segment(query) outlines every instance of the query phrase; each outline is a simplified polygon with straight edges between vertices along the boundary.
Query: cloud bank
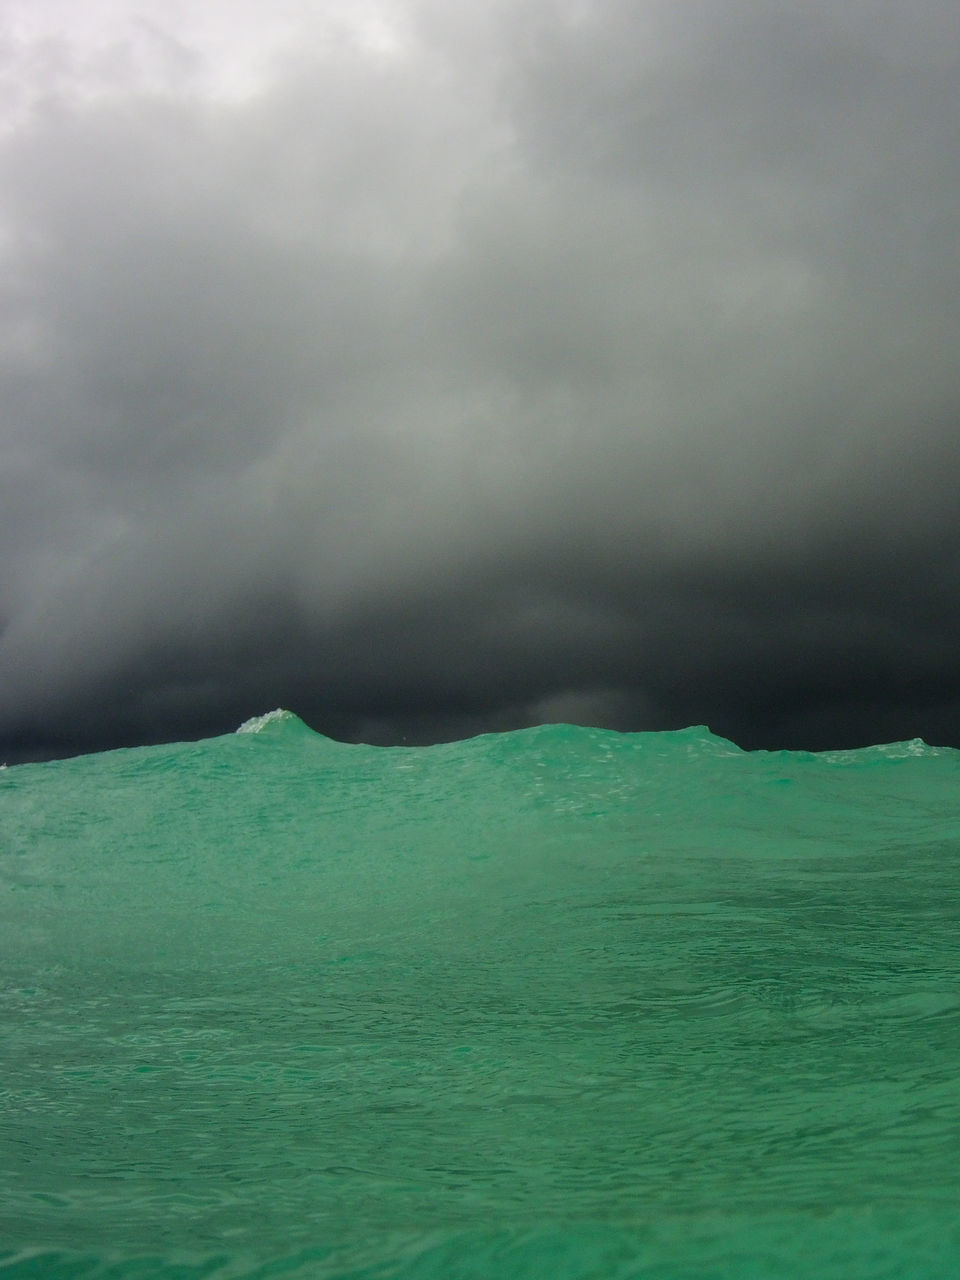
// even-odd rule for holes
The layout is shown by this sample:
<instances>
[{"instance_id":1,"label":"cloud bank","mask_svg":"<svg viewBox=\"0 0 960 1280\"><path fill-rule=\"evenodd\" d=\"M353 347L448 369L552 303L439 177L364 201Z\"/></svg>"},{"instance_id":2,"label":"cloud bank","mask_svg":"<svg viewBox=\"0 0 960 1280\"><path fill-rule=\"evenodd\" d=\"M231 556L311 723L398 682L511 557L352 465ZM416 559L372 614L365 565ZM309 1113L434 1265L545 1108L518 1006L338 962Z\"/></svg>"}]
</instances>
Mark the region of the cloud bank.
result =
<instances>
[{"instance_id":1,"label":"cloud bank","mask_svg":"<svg viewBox=\"0 0 960 1280\"><path fill-rule=\"evenodd\" d=\"M703 722L747 746L832 746L914 736L960 745L960 503L958 187L958 33L946 1L787 4L626 2L386 6L359 11L279 9L260 42L254 9L204 10L207 23L114 2L56 38L15 8L0 41L0 87L10 109L0 143L0 750L9 759L223 731L279 703L334 737L421 742L556 718L650 730Z\"/></svg>"}]
</instances>

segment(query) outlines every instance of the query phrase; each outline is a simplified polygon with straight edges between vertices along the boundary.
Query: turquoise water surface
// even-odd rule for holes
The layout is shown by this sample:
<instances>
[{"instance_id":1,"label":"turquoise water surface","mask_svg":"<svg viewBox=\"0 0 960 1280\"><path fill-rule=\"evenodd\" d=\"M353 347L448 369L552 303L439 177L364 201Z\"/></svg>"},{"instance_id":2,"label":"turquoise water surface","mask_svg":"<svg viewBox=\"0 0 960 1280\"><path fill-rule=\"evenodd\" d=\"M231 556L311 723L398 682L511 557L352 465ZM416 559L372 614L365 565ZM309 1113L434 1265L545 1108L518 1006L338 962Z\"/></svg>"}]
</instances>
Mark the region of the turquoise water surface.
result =
<instances>
[{"instance_id":1,"label":"turquoise water surface","mask_svg":"<svg viewBox=\"0 0 960 1280\"><path fill-rule=\"evenodd\" d=\"M331 742L286 713L272 713L223 738L0 770L0 1279L121 1280L383 1279L654 1280L918 1280L960 1277L960 752L915 742L826 754L744 752L702 728L636 735L554 725L429 748L376 748Z\"/></svg>"}]
</instances>

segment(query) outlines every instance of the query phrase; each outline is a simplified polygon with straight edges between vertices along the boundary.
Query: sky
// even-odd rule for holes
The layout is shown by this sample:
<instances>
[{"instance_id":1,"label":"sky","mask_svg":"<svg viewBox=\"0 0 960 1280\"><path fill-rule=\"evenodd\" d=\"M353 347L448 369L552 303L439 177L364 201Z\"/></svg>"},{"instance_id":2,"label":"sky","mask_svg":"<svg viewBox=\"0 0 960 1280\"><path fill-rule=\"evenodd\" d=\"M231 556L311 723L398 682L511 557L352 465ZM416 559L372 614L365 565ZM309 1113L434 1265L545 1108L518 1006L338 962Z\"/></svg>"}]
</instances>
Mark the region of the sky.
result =
<instances>
[{"instance_id":1,"label":"sky","mask_svg":"<svg viewBox=\"0 0 960 1280\"><path fill-rule=\"evenodd\" d=\"M704 724L746 748L815 750L913 738L960 747L960 65L960 10L941 0L381 0L2 0L0 21L0 758L9 762L223 733L279 705L339 740L420 744L557 720L639 732Z\"/></svg>"}]
</instances>

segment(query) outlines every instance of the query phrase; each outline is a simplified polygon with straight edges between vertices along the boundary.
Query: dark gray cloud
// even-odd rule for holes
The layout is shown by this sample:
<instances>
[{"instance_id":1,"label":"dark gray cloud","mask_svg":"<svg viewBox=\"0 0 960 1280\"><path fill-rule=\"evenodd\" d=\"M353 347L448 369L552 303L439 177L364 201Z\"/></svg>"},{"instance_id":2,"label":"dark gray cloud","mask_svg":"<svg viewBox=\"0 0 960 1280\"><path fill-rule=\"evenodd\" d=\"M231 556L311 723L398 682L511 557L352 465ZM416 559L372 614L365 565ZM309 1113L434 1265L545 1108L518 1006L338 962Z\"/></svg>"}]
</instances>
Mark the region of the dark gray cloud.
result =
<instances>
[{"instance_id":1,"label":"dark gray cloud","mask_svg":"<svg viewBox=\"0 0 960 1280\"><path fill-rule=\"evenodd\" d=\"M360 40L344 26L279 49L248 93L214 93L195 72L201 54L158 13L137 46L115 42L109 60L7 40L3 85L33 89L0 141L0 755L63 751L219 731L280 703L335 736L418 741L559 718L644 730L704 721L745 745L824 746L919 735L960 745L958 525L960 264L956 249L959 30L947 0L888 3L538 3L395 9L397 40Z\"/></svg>"}]
</instances>

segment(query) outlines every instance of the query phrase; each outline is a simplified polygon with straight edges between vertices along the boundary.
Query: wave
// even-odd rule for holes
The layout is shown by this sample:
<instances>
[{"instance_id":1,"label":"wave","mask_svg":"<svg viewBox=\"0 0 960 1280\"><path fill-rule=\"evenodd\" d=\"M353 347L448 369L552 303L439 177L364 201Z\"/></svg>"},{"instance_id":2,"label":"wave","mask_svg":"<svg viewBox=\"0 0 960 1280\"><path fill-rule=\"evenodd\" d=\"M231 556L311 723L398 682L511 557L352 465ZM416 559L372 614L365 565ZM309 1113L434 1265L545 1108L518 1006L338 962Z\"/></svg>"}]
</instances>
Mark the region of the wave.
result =
<instances>
[{"instance_id":1,"label":"wave","mask_svg":"<svg viewBox=\"0 0 960 1280\"><path fill-rule=\"evenodd\" d=\"M844 765L879 760L892 760L934 757L955 754L957 749L930 745L921 738L849 749L831 749L818 752L781 750L745 752L733 742L714 733L706 725L694 725L680 730L628 732L562 723L546 723L523 729L483 734L459 741L465 743L513 743L521 749L555 746L578 748L602 744L609 748L661 747L687 755L738 756L749 754L758 758L771 757L821 761L826 763ZM309 734L322 738L292 711L278 708L246 720L235 730L237 734L283 733L291 736ZM418 748L398 747L397 750L414 750ZM452 744L445 743L438 746L448 749Z\"/></svg>"},{"instance_id":2,"label":"wave","mask_svg":"<svg viewBox=\"0 0 960 1280\"><path fill-rule=\"evenodd\" d=\"M796 1280L955 1276L960 1247L951 1209L959 1189L953 1136L960 1124L959 753L911 742L833 753L747 752L704 728L633 734L555 724L421 748L336 743L279 709L219 738L13 767L0 774L0 1103L0 1277L227 1280L492 1277L789 1276Z\"/></svg>"}]
</instances>

